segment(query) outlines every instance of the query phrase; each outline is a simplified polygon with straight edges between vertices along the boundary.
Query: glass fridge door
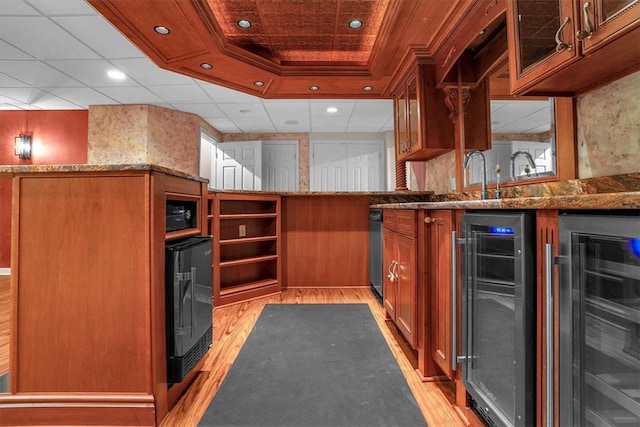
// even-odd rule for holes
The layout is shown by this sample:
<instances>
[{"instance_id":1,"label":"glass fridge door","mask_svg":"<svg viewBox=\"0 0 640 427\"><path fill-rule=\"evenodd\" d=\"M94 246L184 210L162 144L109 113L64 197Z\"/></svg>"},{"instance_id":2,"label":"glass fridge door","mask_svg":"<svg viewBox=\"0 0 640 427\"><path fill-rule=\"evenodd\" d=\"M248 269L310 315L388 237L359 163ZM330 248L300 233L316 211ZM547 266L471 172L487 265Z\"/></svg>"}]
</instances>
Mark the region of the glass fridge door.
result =
<instances>
[{"instance_id":1,"label":"glass fridge door","mask_svg":"<svg viewBox=\"0 0 640 427\"><path fill-rule=\"evenodd\" d=\"M533 309L531 296L533 256L531 250L532 239L530 221L524 214L505 215L465 214L463 220L466 243L465 256L465 285L463 291L463 352L466 362L463 368L463 379L465 387L471 396L474 408L495 426L523 426L532 424L531 402L534 395L534 384L532 379L531 316Z\"/></svg>"},{"instance_id":2,"label":"glass fridge door","mask_svg":"<svg viewBox=\"0 0 640 427\"><path fill-rule=\"evenodd\" d=\"M572 328L574 332L573 349L573 420L575 425L592 426L640 426L640 239L617 236L595 235L587 233L572 233L571 248L573 303Z\"/></svg>"},{"instance_id":3,"label":"glass fridge door","mask_svg":"<svg viewBox=\"0 0 640 427\"><path fill-rule=\"evenodd\" d=\"M560 425L601 426L640 426L640 212L630 211L621 215L563 214L559 220L560 239L559 314L560 356L559 361Z\"/></svg>"}]
</instances>

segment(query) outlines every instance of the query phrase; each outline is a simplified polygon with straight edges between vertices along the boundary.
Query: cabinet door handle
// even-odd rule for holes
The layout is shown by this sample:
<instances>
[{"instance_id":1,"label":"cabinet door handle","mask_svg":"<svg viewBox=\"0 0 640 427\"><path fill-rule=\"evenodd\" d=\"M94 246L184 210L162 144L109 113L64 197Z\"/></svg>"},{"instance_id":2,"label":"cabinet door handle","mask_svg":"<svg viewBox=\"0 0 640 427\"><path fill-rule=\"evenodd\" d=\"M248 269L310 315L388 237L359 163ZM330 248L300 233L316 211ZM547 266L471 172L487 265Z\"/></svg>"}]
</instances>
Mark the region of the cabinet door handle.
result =
<instances>
[{"instance_id":1,"label":"cabinet door handle","mask_svg":"<svg viewBox=\"0 0 640 427\"><path fill-rule=\"evenodd\" d=\"M589 12L590 2L585 2L583 6L583 10L584 22L585 28L580 30L576 32L576 39L581 41L591 37L593 33L593 26L590 19Z\"/></svg>"},{"instance_id":2,"label":"cabinet door handle","mask_svg":"<svg viewBox=\"0 0 640 427\"><path fill-rule=\"evenodd\" d=\"M545 355L546 375L546 413L545 415L547 427L554 427L554 329L554 302L553 304L554 270L554 249L553 244L545 244L545 263L544 267L545 273L545 284L546 324L545 332L546 334L546 351Z\"/></svg>"},{"instance_id":3,"label":"cabinet door handle","mask_svg":"<svg viewBox=\"0 0 640 427\"><path fill-rule=\"evenodd\" d=\"M393 282L394 281L394 277L392 269L395 261L392 260L388 267L388 273L387 278L388 276L389 281Z\"/></svg>"},{"instance_id":4,"label":"cabinet door handle","mask_svg":"<svg viewBox=\"0 0 640 427\"><path fill-rule=\"evenodd\" d=\"M572 47L572 45L566 43L560 39L561 33L563 29L570 20L570 18L566 16L563 22L557 31L555 35L556 47L556 51L559 52L566 50L570 50Z\"/></svg>"}]
</instances>

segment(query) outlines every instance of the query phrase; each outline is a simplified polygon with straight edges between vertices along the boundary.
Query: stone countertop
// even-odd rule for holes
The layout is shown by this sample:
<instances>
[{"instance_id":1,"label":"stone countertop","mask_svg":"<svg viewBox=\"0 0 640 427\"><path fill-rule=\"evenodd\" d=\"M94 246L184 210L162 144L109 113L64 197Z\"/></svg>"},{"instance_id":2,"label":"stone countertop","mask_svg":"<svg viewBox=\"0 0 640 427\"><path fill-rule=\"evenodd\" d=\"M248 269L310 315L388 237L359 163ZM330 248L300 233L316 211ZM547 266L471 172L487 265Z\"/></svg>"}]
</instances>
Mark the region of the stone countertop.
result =
<instances>
[{"instance_id":1,"label":"stone countertop","mask_svg":"<svg viewBox=\"0 0 640 427\"><path fill-rule=\"evenodd\" d=\"M139 164L69 164L47 165L0 165L0 177L6 178L21 174L25 174L36 173L40 174L45 173L67 173L84 172L88 173L103 172L125 172L129 171L148 172L153 171L201 182L209 182L206 178L189 174L158 165L152 164L141 163Z\"/></svg>"},{"instance_id":2,"label":"stone countertop","mask_svg":"<svg viewBox=\"0 0 640 427\"><path fill-rule=\"evenodd\" d=\"M399 209L520 209L558 209L562 210L577 209L581 210L596 209L640 209L640 191L626 192L589 194L566 195L535 197L525 197L481 200L458 200L383 204L373 205L372 208Z\"/></svg>"}]
</instances>

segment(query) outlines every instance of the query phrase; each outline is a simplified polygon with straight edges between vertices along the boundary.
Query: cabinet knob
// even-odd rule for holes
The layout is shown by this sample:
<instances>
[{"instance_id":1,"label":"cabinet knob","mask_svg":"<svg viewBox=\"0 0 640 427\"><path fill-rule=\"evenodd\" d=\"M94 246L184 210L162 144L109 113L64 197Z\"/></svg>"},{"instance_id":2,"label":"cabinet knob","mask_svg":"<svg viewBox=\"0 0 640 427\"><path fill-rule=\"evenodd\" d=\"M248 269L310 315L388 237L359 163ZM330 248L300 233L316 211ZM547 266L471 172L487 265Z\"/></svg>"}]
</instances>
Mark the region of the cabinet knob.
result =
<instances>
[{"instance_id":1,"label":"cabinet knob","mask_svg":"<svg viewBox=\"0 0 640 427\"><path fill-rule=\"evenodd\" d=\"M424 220L424 222L428 224L432 223L436 221L436 219L432 217L425 217Z\"/></svg>"}]
</instances>

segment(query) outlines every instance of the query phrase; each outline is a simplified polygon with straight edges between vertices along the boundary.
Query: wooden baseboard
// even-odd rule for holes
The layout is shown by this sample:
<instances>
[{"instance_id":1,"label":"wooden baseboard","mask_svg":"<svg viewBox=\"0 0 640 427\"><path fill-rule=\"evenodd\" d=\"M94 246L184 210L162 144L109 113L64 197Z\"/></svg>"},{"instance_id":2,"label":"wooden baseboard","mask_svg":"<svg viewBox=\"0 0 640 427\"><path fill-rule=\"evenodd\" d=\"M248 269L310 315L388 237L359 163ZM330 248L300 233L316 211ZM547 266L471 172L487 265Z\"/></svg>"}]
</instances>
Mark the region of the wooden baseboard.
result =
<instances>
[{"instance_id":1,"label":"wooden baseboard","mask_svg":"<svg viewBox=\"0 0 640 427\"><path fill-rule=\"evenodd\" d=\"M156 425L153 396L144 394L136 395L83 395L61 394L51 395L20 394L16 395L0 395L0 417L2 425L23 426L46 425L93 425L116 426L152 426Z\"/></svg>"}]
</instances>

